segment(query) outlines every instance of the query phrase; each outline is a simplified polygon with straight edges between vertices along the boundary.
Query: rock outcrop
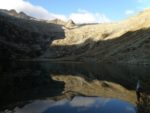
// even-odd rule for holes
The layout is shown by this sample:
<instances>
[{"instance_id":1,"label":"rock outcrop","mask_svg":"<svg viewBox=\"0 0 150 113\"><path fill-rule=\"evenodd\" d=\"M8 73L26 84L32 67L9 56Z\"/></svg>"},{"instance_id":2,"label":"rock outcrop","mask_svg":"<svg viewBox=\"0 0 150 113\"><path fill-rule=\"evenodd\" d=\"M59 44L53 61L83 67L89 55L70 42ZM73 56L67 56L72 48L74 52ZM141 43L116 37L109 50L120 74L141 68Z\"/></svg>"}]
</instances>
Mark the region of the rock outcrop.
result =
<instances>
[{"instance_id":1,"label":"rock outcrop","mask_svg":"<svg viewBox=\"0 0 150 113\"><path fill-rule=\"evenodd\" d=\"M64 21L59 19L56 19L47 21L49 23L58 24L59 25L63 25L63 26L67 23Z\"/></svg>"},{"instance_id":2,"label":"rock outcrop","mask_svg":"<svg viewBox=\"0 0 150 113\"><path fill-rule=\"evenodd\" d=\"M73 20L68 20L68 21L65 26L65 27L69 28L73 28L75 26L75 22L74 24Z\"/></svg>"}]
</instances>

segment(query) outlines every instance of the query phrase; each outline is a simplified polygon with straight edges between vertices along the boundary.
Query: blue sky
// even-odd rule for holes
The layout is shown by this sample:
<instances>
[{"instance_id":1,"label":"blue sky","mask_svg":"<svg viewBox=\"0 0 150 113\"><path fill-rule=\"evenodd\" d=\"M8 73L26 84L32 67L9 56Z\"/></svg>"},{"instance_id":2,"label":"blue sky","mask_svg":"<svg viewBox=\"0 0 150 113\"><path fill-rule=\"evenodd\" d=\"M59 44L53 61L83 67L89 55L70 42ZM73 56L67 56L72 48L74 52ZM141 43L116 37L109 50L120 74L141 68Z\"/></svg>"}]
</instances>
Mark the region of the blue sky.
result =
<instances>
[{"instance_id":1,"label":"blue sky","mask_svg":"<svg viewBox=\"0 0 150 113\"><path fill-rule=\"evenodd\" d=\"M44 0L44 3L43 0L27 0L36 5L40 5L42 6L51 12L56 13L65 14L63 15L68 15L72 13L72 12L76 12L79 8L80 9L86 10L93 13L100 13L104 14L109 18L112 20L120 20L125 18L131 14L135 12L137 12L145 8L146 7L150 6L150 0L58 0ZM129 14L125 14L127 13L127 10Z\"/></svg>"},{"instance_id":2,"label":"blue sky","mask_svg":"<svg viewBox=\"0 0 150 113\"><path fill-rule=\"evenodd\" d=\"M71 19L78 23L84 23L100 22L98 23L122 20L137 13L138 12L143 10L144 9L149 7L150 5L150 0L58 0L60 1L56 0L0 0L0 8L3 9L16 9L18 12L23 11L29 15L41 19L50 19L59 18L63 20L66 20Z\"/></svg>"}]
</instances>

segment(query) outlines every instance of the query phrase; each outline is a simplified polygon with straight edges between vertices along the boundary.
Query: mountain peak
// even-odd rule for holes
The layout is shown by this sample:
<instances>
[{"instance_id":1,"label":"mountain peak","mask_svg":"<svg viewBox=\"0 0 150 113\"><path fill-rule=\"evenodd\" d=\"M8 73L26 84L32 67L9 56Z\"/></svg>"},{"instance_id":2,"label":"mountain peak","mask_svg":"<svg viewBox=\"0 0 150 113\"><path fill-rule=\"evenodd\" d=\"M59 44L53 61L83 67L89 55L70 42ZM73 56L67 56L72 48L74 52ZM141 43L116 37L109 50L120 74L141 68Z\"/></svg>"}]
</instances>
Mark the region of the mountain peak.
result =
<instances>
[{"instance_id":1,"label":"mountain peak","mask_svg":"<svg viewBox=\"0 0 150 113\"><path fill-rule=\"evenodd\" d=\"M19 14L16 10L12 9L10 10L6 10L0 9L0 11L8 15L13 16L18 18L29 19L33 19L33 17L29 16L23 12L19 12Z\"/></svg>"},{"instance_id":2,"label":"mountain peak","mask_svg":"<svg viewBox=\"0 0 150 113\"><path fill-rule=\"evenodd\" d=\"M11 10L9 10L8 13L13 16L15 16L19 13L15 12L17 11L13 9Z\"/></svg>"},{"instance_id":3,"label":"mountain peak","mask_svg":"<svg viewBox=\"0 0 150 113\"><path fill-rule=\"evenodd\" d=\"M69 19L71 20L68 20L65 26L68 27L74 27L76 25L73 20Z\"/></svg>"}]
</instances>

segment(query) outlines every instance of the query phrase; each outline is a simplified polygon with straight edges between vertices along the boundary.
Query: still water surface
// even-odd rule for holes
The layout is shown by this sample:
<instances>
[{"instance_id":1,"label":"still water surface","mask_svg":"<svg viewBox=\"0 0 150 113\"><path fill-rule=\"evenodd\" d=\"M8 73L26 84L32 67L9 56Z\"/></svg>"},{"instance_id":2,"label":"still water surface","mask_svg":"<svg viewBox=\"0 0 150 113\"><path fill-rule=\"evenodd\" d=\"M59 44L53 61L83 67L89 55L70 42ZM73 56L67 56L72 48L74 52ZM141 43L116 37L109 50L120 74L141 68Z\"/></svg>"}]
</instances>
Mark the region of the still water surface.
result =
<instances>
[{"instance_id":1,"label":"still water surface","mask_svg":"<svg viewBox=\"0 0 150 113\"><path fill-rule=\"evenodd\" d=\"M81 74L86 76L83 78L89 82L96 80L108 81L119 84L125 88L129 90L135 90L136 83L138 79L144 80L144 78L150 78L150 66L121 65L111 64L101 64L69 63L61 63L39 62L15 62L7 63L5 62L0 64L0 111L4 111L7 109L12 110L16 110L16 113L25 113L25 109L29 111L27 113L33 112L31 111L38 110L34 113L45 113L58 113L62 112L67 113L73 113L77 112L82 113L90 113L88 112L97 113L135 113L135 109L134 106L126 102L120 100L107 98L91 97L75 97L71 100L60 100L54 101L45 99L47 98L61 95L65 87L65 83L60 81L56 81L51 78L52 75L70 75L77 76Z\"/></svg>"},{"instance_id":2,"label":"still water surface","mask_svg":"<svg viewBox=\"0 0 150 113\"><path fill-rule=\"evenodd\" d=\"M28 104L21 108L17 107L13 110L13 113L136 113L136 108L132 105L126 102L121 101L121 100L105 98L95 97L85 97L77 96L70 100L64 99L59 101L49 100L36 100ZM12 111L7 111L7 112L11 112ZM4 111L6 112L6 110Z\"/></svg>"}]
</instances>

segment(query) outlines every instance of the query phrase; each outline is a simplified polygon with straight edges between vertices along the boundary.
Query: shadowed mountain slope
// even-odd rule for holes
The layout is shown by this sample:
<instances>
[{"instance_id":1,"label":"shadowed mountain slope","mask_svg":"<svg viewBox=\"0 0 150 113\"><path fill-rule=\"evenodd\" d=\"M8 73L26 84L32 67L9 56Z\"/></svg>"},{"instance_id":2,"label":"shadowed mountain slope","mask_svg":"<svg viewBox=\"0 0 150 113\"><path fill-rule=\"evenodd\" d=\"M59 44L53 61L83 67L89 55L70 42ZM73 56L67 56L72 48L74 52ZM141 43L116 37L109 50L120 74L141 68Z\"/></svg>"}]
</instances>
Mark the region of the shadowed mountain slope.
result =
<instances>
[{"instance_id":1,"label":"shadowed mountain slope","mask_svg":"<svg viewBox=\"0 0 150 113\"><path fill-rule=\"evenodd\" d=\"M43 21L31 20L29 19L19 18L6 13L7 12L0 12L0 54L0 59L16 59L33 58L37 57L43 53L50 45L51 43L55 38L64 37L64 33L61 26L59 25L53 24L49 24ZM12 12L16 13L15 11Z\"/></svg>"}]
</instances>

